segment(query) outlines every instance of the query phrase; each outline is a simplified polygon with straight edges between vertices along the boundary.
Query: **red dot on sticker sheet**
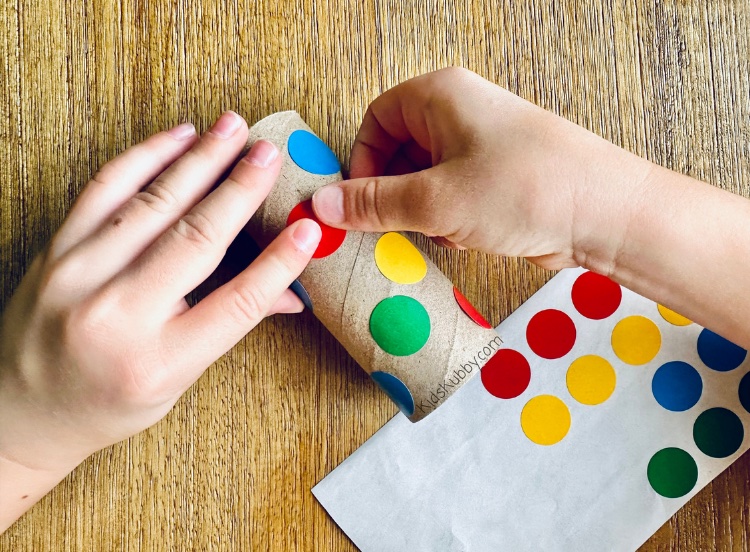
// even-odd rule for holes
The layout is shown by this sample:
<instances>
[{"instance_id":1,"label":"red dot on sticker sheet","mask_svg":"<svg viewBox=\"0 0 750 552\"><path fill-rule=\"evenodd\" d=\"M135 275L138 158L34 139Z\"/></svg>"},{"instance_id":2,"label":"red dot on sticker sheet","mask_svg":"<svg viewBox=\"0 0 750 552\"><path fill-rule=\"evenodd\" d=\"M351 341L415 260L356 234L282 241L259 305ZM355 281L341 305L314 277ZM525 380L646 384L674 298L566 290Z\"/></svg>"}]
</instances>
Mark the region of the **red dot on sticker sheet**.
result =
<instances>
[{"instance_id":1,"label":"red dot on sticker sheet","mask_svg":"<svg viewBox=\"0 0 750 552\"><path fill-rule=\"evenodd\" d=\"M566 355L573 347L576 337L576 328L569 316L563 312L555 309L542 310L534 315L527 326L526 335L527 341L533 352L545 359L555 359Z\"/></svg>"},{"instance_id":2,"label":"red dot on sticker sheet","mask_svg":"<svg viewBox=\"0 0 750 552\"><path fill-rule=\"evenodd\" d=\"M475 323L484 328L491 329L492 327L488 321L479 313L462 293L454 286L453 293L455 298L462 311Z\"/></svg>"},{"instance_id":3,"label":"red dot on sticker sheet","mask_svg":"<svg viewBox=\"0 0 750 552\"><path fill-rule=\"evenodd\" d=\"M520 353L511 349L499 349L492 357L483 368L481 372L481 380L487 391L494 396L503 399L512 399L522 394L529 385L531 374L530 366L526 358Z\"/></svg>"},{"instance_id":4,"label":"red dot on sticker sheet","mask_svg":"<svg viewBox=\"0 0 750 552\"><path fill-rule=\"evenodd\" d=\"M622 298L622 289L619 285L607 277L591 272L585 272L578 277L572 286L572 301L577 311L586 318L597 320L602 320L612 315L620 305Z\"/></svg>"},{"instance_id":5,"label":"red dot on sticker sheet","mask_svg":"<svg viewBox=\"0 0 750 552\"><path fill-rule=\"evenodd\" d=\"M345 230L334 228L320 222L313 212L311 200L306 200L294 207L290 213L287 220L287 226L288 226L301 219L305 218L314 220L321 227L322 236L319 244L312 258L321 258L329 256L337 250L344 241L346 234Z\"/></svg>"}]
</instances>

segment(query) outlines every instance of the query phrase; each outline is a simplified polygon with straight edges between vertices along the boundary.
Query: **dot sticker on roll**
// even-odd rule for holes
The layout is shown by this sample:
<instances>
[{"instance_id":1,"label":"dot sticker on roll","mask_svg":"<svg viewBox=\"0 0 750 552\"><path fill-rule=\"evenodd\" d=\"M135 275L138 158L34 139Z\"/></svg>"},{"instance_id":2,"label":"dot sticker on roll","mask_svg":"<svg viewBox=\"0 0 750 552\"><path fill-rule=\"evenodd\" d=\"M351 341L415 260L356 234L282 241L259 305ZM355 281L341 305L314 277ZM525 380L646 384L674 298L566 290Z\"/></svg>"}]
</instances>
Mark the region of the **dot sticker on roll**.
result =
<instances>
[{"instance_id":1,"label":"dot sticker on roll","mask_svg":"<svg viewBox=\"0 0 750 552\"><path fill-rule=\"evenodd\" d=\"M380 237L377 242L374 253L376 264L383 276L398 284L415 284L422 280L427 272L427 264L419 251L407 238L395 232L388 232Z\"/></svg>"},{"instance_id":2,"label":"dot sticker on roll","mask_svg":"<svg viewBox=\"0 0 750 552\"><path fill-rule=\"evenodd\" d=\"M320 175L331 175L340 172L340 165L336 156L322 140L309 131L303 130L296 130L290 135L287 146L291 159L302 169L310 173Z\"/></svg>"},{"instance_id":3,"label":"dot sticker on roll","mask_svg":"<svg viewBox=\"0 0 750 552\"><path fill-rule=\"evenodd\" d=\"M320 222L314 213L311 200L305 200L294 207L287 217L287 226L297 221L305 218L314 220L320 226L322 235L320 242L313 255L314 260L329 256L339 249L343 243L347 234L345 230L334 228Z\"/></svg>"},{"instance_id":4,"label":"dot sticker on roll","mask_svg":"<svg viewBox=\"0 0 750 552\"><path fill-rule=\"evenodd\" d=\"M370 331L375 342L386 352L395 356L406 356L414 354L422 348L429 338L431 328L429 315L421 303L410 297L398 295L382 300L374 309L370 318Z\"/></svg>"}]
</instances>

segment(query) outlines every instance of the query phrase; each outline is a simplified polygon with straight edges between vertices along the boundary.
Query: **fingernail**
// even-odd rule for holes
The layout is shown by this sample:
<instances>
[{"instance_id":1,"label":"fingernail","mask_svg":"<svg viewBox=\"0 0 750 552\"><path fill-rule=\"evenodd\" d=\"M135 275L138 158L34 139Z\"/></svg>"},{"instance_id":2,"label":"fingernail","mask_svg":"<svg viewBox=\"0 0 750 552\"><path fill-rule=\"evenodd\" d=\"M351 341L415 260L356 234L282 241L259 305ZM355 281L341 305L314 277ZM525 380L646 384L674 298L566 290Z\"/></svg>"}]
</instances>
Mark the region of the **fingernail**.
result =
<instances>
[{"instance_id":1,"label":"fingernail","mask_svg":"<svg viewBox=\"0 0 750 552\"><path fill-rule=\"evenodd\" d=\"M337 185L332 185L321 188L314 193L313 198L313 203L314 209L319 218L325 222L337 224L344 221L344 216L343 203L344 197L342 189Z\"/></svg>"},{"instance_id":2,"label":"fingernail","mask_svg":"<svg viewBox=\"0 0 750 552\"><path fill-rule=\"evenodd\" d=\"M166 132L166 133L177 140L184 140L191 137L195 135L195 128L192 123L187 122L176 126Z\"/></svg>"},{"instance_id":3,"label":"fingernail","mask_svg":"<svg viewBox=\"0 0 750 552\"><path fill-rule=\"evenodd\" d=\"M245 157L248 162L259 167L264 168L268 168L278 155L278 150L274 144L265 140L260 140L255 142Z\"/></svg>"},{"instance_id":4,"label":"fingernail","mask_svg":"<svg viewBox=\"0 0 750 552\"><path fill-rule=\"evenodd\" d=\"M227 111L219 118L211 128L210 132L222 138L229 138L240 128L242 121L239 115L231 111Z\"/></svg>"},{"instance_id":5,"label":"fingernail","mask_svg":"<svg viewBox=\"0 0 750 552\"><path fill-rule=\"evenodd\" d=\"M298 224L293 233L292 238L296 245L303 251L307 253L313 253L316 249L320 241L322 235L320 227L316 222L310 219L302 219Z\"/></svg>"}]
</instances>

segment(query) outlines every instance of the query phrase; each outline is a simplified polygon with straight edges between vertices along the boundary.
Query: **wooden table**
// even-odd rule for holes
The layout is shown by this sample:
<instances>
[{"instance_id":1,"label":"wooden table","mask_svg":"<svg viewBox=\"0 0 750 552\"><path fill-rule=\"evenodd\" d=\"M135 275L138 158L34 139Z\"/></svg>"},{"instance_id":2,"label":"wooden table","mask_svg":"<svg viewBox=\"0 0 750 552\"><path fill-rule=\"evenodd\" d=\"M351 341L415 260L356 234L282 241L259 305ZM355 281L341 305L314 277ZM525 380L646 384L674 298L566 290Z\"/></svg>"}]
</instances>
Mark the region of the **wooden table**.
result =
<instances>
[{"instance_id":1,"label":"wooden table","mask_svg":"<svg viewBox=\"0 0 750 552\"><path fill-rule=\"evenodd\" d=\"M646 158L745 195L750 195L750 46L750 10L745 3L641 0L630 2L526 1L331 0L202 2L35 2L20 0L0 6L0 263L1 308L31 260L55 231L80 187L102 162L153 132L188 119L204 130L223 109L235 109L251 121L281 109L296 108L343 159L370 99L404 79L450 64L462 65ZM396 410L311 315L268 319L206 373L162 422L145 432L93 456L0 538L1 550L353 550L352 545L311 496L310 488L385 423ZM747 550L750 546L750 456L746 455L671 520L645 545L644 550ZM438 265L497 324L551 276L521 261L441 251L422 242Z\"/></svg>"}]
</instances>

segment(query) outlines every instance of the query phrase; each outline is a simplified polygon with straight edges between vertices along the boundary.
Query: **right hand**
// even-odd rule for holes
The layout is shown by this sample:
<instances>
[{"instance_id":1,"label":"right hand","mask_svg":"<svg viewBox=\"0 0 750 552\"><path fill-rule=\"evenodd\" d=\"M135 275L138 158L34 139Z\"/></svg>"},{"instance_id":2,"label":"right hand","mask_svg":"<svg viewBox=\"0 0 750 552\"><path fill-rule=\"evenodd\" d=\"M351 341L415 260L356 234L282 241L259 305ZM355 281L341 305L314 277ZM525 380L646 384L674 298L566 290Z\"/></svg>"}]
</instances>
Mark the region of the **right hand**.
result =
<instances>
[{"instance_id":1,"label":"right hand","mask_svg":"<svg viewBox=\"0 0 750 552\"><path fill-rule=\"evenodd\" d=\"M651 164L618 148L586 130L532 104L469 71L457 68L449 68L409 80L384 93L370 105L352 148L350 181L328 185L314 194L313 206L320 219L331 226L362 231L409 230L423 232L442 245L526 258L548 269L582 265L594 255L603 267L614 261L625 236L631 210Z\"/></svg>"}]
</instances>

